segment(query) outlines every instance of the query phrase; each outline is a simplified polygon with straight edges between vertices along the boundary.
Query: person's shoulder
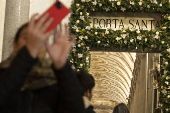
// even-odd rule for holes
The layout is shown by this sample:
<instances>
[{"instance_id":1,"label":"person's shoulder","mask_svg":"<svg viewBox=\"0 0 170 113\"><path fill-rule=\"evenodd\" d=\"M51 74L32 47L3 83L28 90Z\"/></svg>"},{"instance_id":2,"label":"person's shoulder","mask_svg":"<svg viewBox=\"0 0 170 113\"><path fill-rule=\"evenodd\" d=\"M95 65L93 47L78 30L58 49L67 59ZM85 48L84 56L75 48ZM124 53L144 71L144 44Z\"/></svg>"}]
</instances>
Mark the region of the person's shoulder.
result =
<instances>
[{"instance_id":1,"label":"person's shoulder","mask_svg":"<svg viewBox=\"0 0 170 113\"><path fill-rule=\"evenodd\" d=\"M12 53L14 54L11 54L11 56L5 60L0 63L0 69L4 69L9 67L11 63L11 62L16 55L16 53Z\"/></svg>"},{"instance_id":2,"label":"person's shoulder","mask_svg":"<svg viewBox=\"0 0 170 113\"><path fill-rule=\"evenodd\" d=\"M3 70L9 67L10 63L11 62L5 61L4 61L0 63L0 70Z\"/></svg>"}]
</instances>

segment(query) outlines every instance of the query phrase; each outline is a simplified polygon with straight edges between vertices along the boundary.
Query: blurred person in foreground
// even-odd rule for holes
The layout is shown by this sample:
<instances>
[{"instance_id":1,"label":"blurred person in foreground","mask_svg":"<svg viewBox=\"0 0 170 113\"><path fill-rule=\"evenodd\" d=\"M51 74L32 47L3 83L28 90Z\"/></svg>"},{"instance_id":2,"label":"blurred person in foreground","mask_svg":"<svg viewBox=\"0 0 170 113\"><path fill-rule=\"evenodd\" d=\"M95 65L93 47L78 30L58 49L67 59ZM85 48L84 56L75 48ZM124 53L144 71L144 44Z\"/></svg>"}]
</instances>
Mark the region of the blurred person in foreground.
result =
<instances>
[{"instance_id":1,"label":"blurred person in foreground","mask_svg":"<svg viewBox=\"0 0 170 113\"><path fill-rule=\"evenodd\" d=\"M69 33L67 25L57 27L55 31L45 32L52 22L54 18L50 18L47 22L46 19L48 18L48 14L44 15L37 23L36 20L37 13L31 17L30 22L22 26L18 31L14 40L14 51L8 59L4 61L0 65L0 113L85 113L85 110L82 95L82 91L77 79L67 60L67 56L71 48L75 41L75 37L72 35L70 35L72 41L68 41ZM44 65L43 63L46 51L47 51L52 62L47 64L51 66L46 66L46 63ZM54 34L54 42L51 44L48 43L49 36Z\"/></svg>"}]
</instances>

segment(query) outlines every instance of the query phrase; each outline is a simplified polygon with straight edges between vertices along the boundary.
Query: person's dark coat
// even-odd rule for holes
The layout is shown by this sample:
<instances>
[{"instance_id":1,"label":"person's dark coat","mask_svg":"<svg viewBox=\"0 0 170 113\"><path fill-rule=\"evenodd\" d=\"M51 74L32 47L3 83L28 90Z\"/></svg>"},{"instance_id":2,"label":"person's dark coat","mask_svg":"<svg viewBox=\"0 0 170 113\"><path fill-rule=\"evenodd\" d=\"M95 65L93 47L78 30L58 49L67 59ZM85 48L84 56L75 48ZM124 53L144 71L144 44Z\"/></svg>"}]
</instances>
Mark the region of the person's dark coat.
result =
<instances>
[{"instance_id":1,"label":"person's dark coat","mask_svg":"<svg viewBox=\"0 0 170 113\"><path fill-rule=\"evenodd\" d=\"M68 62L65 65L62 69L58 70L56 70L52 65L52 68L56 76L57 80L57 84L55 84L34 90L31 90L25 89L22 91L21 89L28 76L28 74L32 68L36 63L38 60L31 57L26 47L22 48L15 57L10 64L11 65L7 68L0 67L0 113L85 113L84 103L82 97L82 92L77 80L71 67Z\"/></svg>"}]
</instances>

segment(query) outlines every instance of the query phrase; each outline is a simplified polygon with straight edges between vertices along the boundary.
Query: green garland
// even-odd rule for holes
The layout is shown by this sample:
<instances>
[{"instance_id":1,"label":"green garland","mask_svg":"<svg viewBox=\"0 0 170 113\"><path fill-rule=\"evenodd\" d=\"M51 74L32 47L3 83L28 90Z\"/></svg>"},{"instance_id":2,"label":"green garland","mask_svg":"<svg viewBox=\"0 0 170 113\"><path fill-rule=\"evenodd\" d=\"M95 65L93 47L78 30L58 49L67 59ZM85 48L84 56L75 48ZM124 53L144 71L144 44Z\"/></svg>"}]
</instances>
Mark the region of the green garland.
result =
<instances>
[{"instance_id":1,"label":"green garland","mask_svg":"<svg viewBox=\"0 0 170 113\"><path fill-rule=\"evenodd\" d=\"M89 50L93 49L93 48L101 50L125 51L148 52L158 50L156 51L161 51L162 56L163 60L161 64L161 72L160 95L160 102L159 107L162 109L163 113L170 113L170 44L170 1L168 0L106 0L74 0L74 2L71 6L72 12L70 19L70 29L71 33L77 35L76 44L73 48L69 57L73 68L77 70L84 69L89 69L90 58L89 54ZM90 23L90 12L97 12L95 11L115 12L119 12L123 13L126 12L139 12L158 13L162 13L161 21L162 23L162 28L155 30L133 30L128 29L116 30L108 29L104 30L96 28L91 28Z\"/></svg>"}]
</instances>

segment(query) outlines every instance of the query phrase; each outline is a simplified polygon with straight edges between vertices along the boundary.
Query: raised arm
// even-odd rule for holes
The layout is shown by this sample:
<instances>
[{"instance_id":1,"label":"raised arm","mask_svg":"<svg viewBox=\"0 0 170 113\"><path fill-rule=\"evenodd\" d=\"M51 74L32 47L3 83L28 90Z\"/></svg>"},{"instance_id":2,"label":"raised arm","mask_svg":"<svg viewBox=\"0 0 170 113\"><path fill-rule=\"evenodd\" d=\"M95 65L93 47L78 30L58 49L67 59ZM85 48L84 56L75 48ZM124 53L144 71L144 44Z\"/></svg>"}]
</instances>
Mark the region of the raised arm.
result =
<instances>
[{"instance_id":1,"label":"raised arm","mask_svg":"<svg viewBox=\"0 0 170 113\"><path fill-rule=\"evenodd\" d=\"M52 45L48 45L48 50L51 57L53 61L53 65L54 71L56 75L59 88L59 91L61 98L60 100L64 102L61 103L63 103L62 107L63 113L85 113L85 110L82 95L83 95L77 79L68 61L67 62L67 57L70 51L70 47L71 48L75 41L75 36L71 35L71 41L68 41L69 33L67 25L64 26L64 30L63 31L61 24L59 28L58 26L54 35L55 39L54 38L54 42Z\"/></svg>"}]
</instances>

